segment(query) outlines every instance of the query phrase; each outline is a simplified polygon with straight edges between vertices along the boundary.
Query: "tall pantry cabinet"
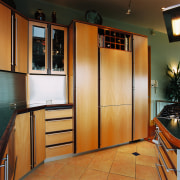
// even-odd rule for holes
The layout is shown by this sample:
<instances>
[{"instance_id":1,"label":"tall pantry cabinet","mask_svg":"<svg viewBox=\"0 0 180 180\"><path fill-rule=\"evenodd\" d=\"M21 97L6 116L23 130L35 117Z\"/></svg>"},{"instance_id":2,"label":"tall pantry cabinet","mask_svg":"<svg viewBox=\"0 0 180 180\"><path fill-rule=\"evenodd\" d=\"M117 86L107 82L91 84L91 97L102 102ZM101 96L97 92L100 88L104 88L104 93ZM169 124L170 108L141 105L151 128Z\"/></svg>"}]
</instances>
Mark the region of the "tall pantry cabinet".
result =
<instances>
[{"instance_id":1,"label":"tall pantry cabinet","mask_svg":"<svg viewBox=\"0 0 180 180\"><path fill-rule=\"evenodd\" d=\"M93 150L98 148L98 42L98 27L76 22L70 25L69 33L70 31L69 38L70 42L69 51L69 58L70 56L69 65L69 77L70 81L69 87L73 87L74 93L71 88L70 92L70 102L74 102L74 119L75 139L76 143L75 148L75 152L78 153Z\"/></svg>"},{"instance_id":2,"label":"tall pantry cabinet","mask_svg":"<svg viewBox=\"0 0 180 180\"><path fill-rule=\"evenodd\" d=\"M74 111L75 153L78 153L120 144L140 139L146 138L148 134L148 50L147 37L103 26L89 24L74 20L69 29L69 102L74 104Z\"/></svg>"}]
</instances>

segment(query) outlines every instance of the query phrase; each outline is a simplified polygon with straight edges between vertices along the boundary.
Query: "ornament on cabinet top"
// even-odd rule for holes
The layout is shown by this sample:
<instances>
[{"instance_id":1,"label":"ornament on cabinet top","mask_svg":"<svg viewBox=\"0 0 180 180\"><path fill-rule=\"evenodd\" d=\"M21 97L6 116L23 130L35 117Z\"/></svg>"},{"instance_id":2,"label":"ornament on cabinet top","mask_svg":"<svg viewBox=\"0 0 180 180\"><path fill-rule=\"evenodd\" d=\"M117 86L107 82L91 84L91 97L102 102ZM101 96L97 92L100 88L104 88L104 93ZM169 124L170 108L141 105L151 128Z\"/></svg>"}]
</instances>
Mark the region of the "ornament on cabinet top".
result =
<instances>
[{"instance_id":1,"label":"ornament on cabinet top","mask_svg":"<svg viewBox=\"0 0 180 180\"><path fill-rule=\"evenodd\" d=\"M45 15L42 10L43 9L38 9L35 13L35 19L40 20L45 20Z\"/></svg>"},{"instance_id":2,"label":"ornament on cabinet top","mask_svg":"<svg viewBox=\"0 0 180 180\"><path fill-rule=\"evenodd\" d=\"M86 21L90 23L102 25L102 17L101 16L97 11L93 10L88 10L87 12L86 10L85 17Z\"/></svg>"}]
</instances>

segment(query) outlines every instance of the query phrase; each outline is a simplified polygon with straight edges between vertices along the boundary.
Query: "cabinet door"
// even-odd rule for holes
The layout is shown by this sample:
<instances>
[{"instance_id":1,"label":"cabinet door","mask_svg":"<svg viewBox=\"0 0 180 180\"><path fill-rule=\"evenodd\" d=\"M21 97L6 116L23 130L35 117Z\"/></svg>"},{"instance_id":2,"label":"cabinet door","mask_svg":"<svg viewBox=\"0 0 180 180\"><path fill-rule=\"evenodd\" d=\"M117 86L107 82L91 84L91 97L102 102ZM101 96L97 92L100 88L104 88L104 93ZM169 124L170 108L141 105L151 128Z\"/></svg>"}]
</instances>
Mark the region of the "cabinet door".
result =
<instances>
[{"instance_id":1,"label":"cabinet door","mask_svg":"<svg viewBox=\"0 0 180 180\"><path fill-rule=\"evenodd\" d=\"M42 110L35 111L33 112L34 114L34 166L36 166L42 162L43 160L44 162L45 156L45 111L44 109Z\"/></svg>"},{"instance_id":2,"label":"cabinet door","mask_svg":"<svg viewBox=\"0 0 180 180\"><path fill-rule=\"evenodd\" d=\"M11 71L11 10L1 4L0 5L0 70L4 70Z\"/></svg>"},{"instance_id":3,"label":"cabinet door","mask_svg":"<svg viewBox=\"0 0 180 180\"><path fill-rule=\"evenodd\" d=\"M27 73L27 62L28 52L27 54L28 48L28 20L27 20L21 16L17 14L15 14L15 70L16 72Z\"/></svg>"},{"instance_id":4,"label":"cabinet door","mask_svg":"<svg viewBox=\"0 0 180 180\"><path fill-rule=\"evenodd\" d=\"M134 35L134 107L134 111L133 132L133 140L144 138L148 136L148 42L146 37L145 37Z\"/></svg>"},{"instance_id":5,"label":"cabinet door","mask_svg":"<svg viewBox=\"0 0 180 180\"><path fill-rule=\"evenodd\" d=\"M52 24L51 29L51 74L61 74L66 75L67 73L67 28L58 26L53 26Z\"/></svg>"},{"instance_id":6,"label":"cabinet door","mask_svg":"<svg viewBox=\"0 0 180 180\"><path fill-rule=\"evenodd\" d=\"M76 23L76 65L75 63L76 71L76 88L75 86L76 92L76 153L93 150L98 148L98 42L98 31L97 27L85 24L80 23Z\"/></svg>"},{"instance_id":7,"label":"cabinet door","mask_svg":"<svg viewBox=\"0 0 180 180\"><path fill-rule=\"evenodd\" d=\"M29 24L29 72L32 73L46 74L47 72L47 26L46 24L34 22L30 21Z\"/></svg>"},{"instance_id":8,"label":"cabinet door","mask_svg":"<svg viewBox=\"0 0 180 180\"><path fill-rule=\"evenodd\" d=\"M101 120L100 127L101 125L100 132L100 140L101 138L100 146L101 148L119 144L131 141L132 139L132 105L125 105L123 106L115 106L101 107Z\"/></svg>"},{"instance_id":9,"label":"cabinet door","mask_svg":"<svg viewBox=\"0 0 180 180\"><path fill-rule=\"evenodd\" d=\"M15 179L17 180L19 179L31 170L31 162L30 143L30 113L23 113L25 114L20 114L16 116L15 125L15 150L16 166Z\"/></svg>"}]
</instances>

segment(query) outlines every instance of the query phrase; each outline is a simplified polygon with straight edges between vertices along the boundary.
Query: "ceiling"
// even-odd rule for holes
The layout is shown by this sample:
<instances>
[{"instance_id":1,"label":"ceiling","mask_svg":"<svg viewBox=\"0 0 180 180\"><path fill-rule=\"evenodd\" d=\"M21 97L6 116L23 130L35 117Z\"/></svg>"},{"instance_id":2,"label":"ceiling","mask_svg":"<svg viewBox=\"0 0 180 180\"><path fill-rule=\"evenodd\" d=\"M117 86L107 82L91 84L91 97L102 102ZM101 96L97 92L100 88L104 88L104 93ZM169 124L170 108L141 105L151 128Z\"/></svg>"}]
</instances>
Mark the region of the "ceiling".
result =
<instances>
[{"instance_id":1,"label":"ceiling","mask_svg":"<svg viewBox=\"0 0 180 180\"><path fill-rule=\"evenodd\" d=\"M130 15L126 14L130 1L130 0L43 0L41 1L45 1L59 5L75 9L86 12L86 10L91 10L91 9L95 10L99 12L103 18L109 18L136 25L151 29L165 33L166 33L166 31L163 17L161 9L163 7L167 7L172 5L179 4L180 2L179 0L131 0L131 11L132 11Z\"/></svg>"}]
</instances>

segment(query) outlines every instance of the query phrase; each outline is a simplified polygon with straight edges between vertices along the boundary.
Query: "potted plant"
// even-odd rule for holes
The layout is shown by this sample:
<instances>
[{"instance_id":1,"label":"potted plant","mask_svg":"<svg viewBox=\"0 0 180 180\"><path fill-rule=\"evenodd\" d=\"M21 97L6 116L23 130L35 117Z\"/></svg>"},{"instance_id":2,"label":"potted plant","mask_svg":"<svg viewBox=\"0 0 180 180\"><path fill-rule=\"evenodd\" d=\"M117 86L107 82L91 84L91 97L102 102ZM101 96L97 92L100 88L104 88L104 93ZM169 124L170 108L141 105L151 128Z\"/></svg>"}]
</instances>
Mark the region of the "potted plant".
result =
<instances>
[{"instance_id":1,"label":"potted plant","mask_svg":"<svg viewBox=\"0 0 180 180\"><path fill-rule=\"evenodd\" d=\"M168 100L170 100L176 102L180 102L180 62L179 62L176 70L171 68L171 67L167 65L167 68L166 73L168 77L169 81L169 82L166 89L166 93Z\"/></svg>"}]
</instances>

